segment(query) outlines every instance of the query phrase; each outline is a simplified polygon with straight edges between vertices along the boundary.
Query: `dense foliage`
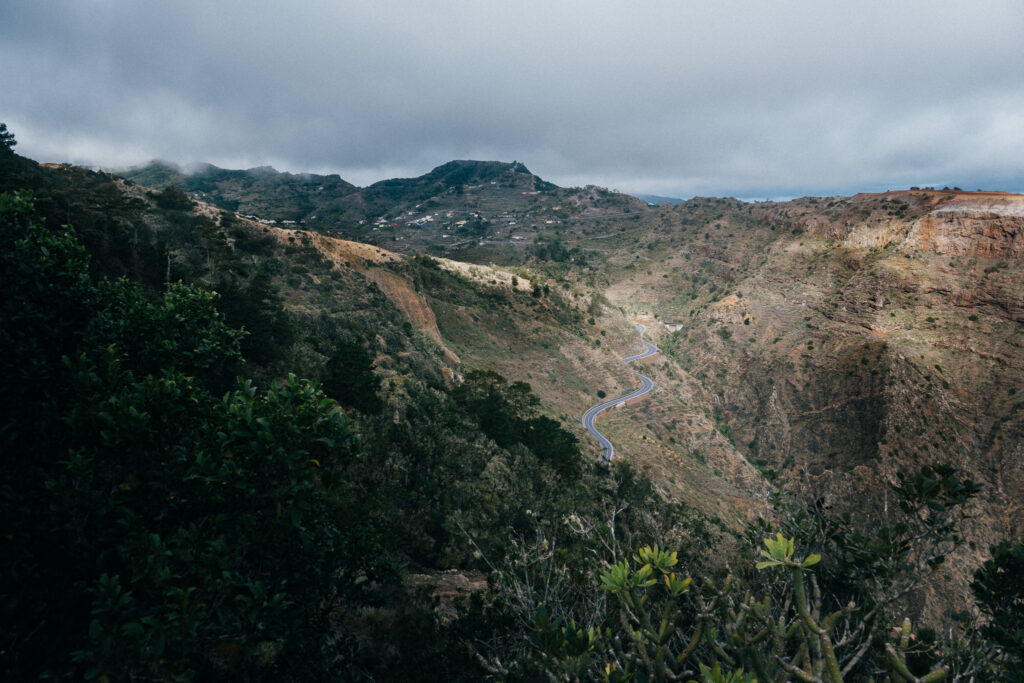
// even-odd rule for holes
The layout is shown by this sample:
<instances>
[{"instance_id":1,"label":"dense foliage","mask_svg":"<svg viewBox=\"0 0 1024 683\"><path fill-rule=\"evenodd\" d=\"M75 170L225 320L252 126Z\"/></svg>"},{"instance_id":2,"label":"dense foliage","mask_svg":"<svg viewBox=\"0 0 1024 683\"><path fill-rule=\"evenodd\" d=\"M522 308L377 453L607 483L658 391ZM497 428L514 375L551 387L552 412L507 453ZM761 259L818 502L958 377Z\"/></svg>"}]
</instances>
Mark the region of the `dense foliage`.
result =
<instances>
[{"instance_id":1,"label":"dense foliage","mask_svg":"<svg viewBox=\"0 0 1024 683\"><path fill-rule=\"evenodd\" d=\"M992 558L984 563L976 572L972 588L981 609L989 619L982 629L983 636L997 646L996 660L1009 681L1024 681L1024 538L1013 542L1005 540L991 548Z\"/></svg>"},{"instance_id":2,"label":"dense foliage","mask_svg":"<svg viewBox=\"0 0 1024 683\"><path fill-rule=\"evenodd\" d=\"M337 573L340 566L371 566L374 547L345 498L344 464L356 451L355 434L342 412L314 386L293 376L263 392L246 381L220 396L226 369L239 359L240 333L227 327L215 307L216 296L193 287L175 286L154 302L125 280L92 285L85 270L86 257L69 230L52 233L35 220L27 197L2 196L2 279L11 296L5 299L1 355L3 362L5 482L2 490L5 671L10 675L40 672L121 678L195 674L224 667L288 673L329 672L324 646L328 613L353 587Z\"/></svg>"}]
</instances>

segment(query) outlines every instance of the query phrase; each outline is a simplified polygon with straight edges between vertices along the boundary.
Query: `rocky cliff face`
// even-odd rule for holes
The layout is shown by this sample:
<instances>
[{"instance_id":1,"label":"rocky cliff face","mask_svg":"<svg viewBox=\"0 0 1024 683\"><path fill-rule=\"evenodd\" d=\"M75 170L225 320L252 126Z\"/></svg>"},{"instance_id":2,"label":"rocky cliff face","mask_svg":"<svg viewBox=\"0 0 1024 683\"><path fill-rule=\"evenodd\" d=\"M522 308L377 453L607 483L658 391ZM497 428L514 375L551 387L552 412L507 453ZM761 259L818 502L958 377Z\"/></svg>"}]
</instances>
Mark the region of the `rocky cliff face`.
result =
<instances>
[{"instance_id":1,"label":"rocky cliff face","mask_svg":"<svg viewBox=\"0 0 1024 683\"><path fill-rule=\"evenodd\" d=\"M906 206L913 218L904 218L908 211L888 211L886 216L896 216L885 221L876 215L860 221L837 220L827 215L808 215L803 223L805 232L821 237L839 240L849 247L884 246L898 240L906 253L917 251L939 254L1000 259L1024 259L1024 196L998 192L926 191L891 192L880 195L861 194L850 199L850 206L870 211L896 203Z\"/></svg>"},{"instance_id":2,"label":"rocky cliff face","mask_svg":"<svg viewBox=\"0 0 1024 683\"><path fill-rule=\"evenodd\" d=\"M918 220L911 230L907 240L907 247L943 254L972 257L1020 259L1024 256L1024 215L1009 215L993 212L979 212L950 209L934 212Z\"/></svg>"}]
</instances>

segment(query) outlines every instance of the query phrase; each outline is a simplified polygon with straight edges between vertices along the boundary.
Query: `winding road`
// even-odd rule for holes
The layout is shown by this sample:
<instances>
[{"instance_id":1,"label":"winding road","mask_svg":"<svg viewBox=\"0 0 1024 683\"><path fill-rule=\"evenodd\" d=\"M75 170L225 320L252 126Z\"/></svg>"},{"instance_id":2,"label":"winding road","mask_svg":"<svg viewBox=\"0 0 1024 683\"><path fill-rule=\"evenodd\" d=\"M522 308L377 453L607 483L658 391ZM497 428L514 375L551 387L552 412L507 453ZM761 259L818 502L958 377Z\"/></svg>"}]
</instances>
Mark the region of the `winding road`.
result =
<instances>
[{"instance_id":1,"label":"winding road","mask_svg":"<svg viewBox=\"0 0 1024 683\"><path fill-rule=\"evenodd\" d=\"M594 419L603 411L619 404L645 395L653 389L654 383L651 379L638 373L642 383L640 388L617 398L603 402L587 410L582 419L584 427L596 438L603 450L603 460L610 464L614 455L614 445L594 427ZM646 329L645 325L637 324L645 349L643 353L623 359L623 362L631 362L649 357L659 352L656 346L642 339Z\"/></svg>"}]
</instances>

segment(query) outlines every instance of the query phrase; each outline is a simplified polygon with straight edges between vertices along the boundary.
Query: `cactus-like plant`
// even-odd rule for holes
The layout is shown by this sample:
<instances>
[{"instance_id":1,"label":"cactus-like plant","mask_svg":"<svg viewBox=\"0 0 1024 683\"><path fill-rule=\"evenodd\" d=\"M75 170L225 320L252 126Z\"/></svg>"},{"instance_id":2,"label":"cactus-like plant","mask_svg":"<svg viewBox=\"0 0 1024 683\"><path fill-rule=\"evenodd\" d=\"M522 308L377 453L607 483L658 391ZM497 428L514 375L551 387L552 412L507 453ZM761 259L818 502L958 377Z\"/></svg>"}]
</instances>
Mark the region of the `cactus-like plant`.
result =
<instances>
[{"instance_id":1,"label":"cactus-like plant","mask_svg":"<svg viewBox=\"0 0 1024 683\"><path fill-rule=\"evenodd\" d=\"M948 672L948 667L944 666L935 667L932 671L921 677L916 676L910 671L907 654L912 640L914 636L910 619L905 619L898 631L898 636L897 644L886 643L885 648L886 657L890 666L890 676L893 681L906 681L910 683L933 683L944 680Z\"/></svg>"},{"instance_id":2,"label":"cactus-like plant","mask_svg":"<svg viewBox=\"0 0 1024 683\"><path fill-rule=\"evenodd\" d=\"M979 653L943 656L937 648L916 646L907 622L896 641L883 646L892 607L940 564L945 555L963 541L958 529L964 502L976 493L978 487L946 467L924 468L914 476L903 475L894 487L902 517L871 532L858 528L847 514L833 517L813 505L794 512L785 508L779 519L781 531L759 526L758 557L751 563L760 572L727 577L721 584L706 578L696 584L679 574L677 554L653 545L611 564L600 575L600 587L608 596L607 619L596 633L587 675L576 667L578 676L611 681L644 680L761 681L787 680L836 682L887 673L892 681L938 681L947 676L951 662L961 671L979 672L989 654ZM749 583L746 592L735 589L741 579ZM824 548L827 552L805 552L805 548ZM929 669L919 677L912 672Z\"/></svg>"}]
</instances>

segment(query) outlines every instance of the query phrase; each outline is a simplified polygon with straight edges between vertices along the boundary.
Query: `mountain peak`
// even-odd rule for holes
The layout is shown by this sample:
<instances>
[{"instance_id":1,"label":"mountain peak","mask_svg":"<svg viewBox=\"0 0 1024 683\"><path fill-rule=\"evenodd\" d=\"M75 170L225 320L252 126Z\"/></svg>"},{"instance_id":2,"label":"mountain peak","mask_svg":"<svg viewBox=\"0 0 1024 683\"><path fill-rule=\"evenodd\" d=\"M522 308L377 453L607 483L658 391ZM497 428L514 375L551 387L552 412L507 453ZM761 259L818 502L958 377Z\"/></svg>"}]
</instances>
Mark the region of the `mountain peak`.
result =
<instances>
[{"instance_id":1,"label":"mountain peak","mask_svg":"<svg viewBox=\"0 0 1024 683\"><path fill-rule=\"evenodd\" d=\"M460 185L480 184L488 182L509 181L522 181L537 182L545 185L549 185L536 176L523 164L517 161L510 162L467 160L453 160L435 168L417 180L424 182L438 182L450 187Z\"/></svg>"},{"instance_id":2,"label":"mountain peak","mask_svg":"<svg viewBox=\"0 0 1024 683\"><path fill-rule=\"evenodd\" d=\"M275 168L269 165L264 165L245 170L247 174L257 176L271 176L281 174Z\"/></svg>"}]
</instances>

